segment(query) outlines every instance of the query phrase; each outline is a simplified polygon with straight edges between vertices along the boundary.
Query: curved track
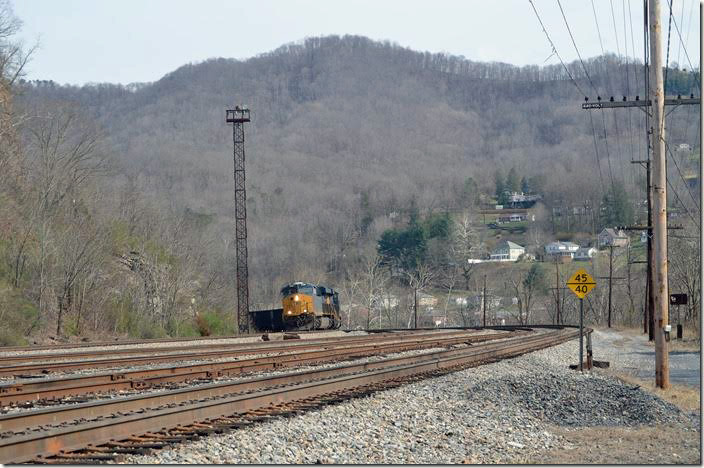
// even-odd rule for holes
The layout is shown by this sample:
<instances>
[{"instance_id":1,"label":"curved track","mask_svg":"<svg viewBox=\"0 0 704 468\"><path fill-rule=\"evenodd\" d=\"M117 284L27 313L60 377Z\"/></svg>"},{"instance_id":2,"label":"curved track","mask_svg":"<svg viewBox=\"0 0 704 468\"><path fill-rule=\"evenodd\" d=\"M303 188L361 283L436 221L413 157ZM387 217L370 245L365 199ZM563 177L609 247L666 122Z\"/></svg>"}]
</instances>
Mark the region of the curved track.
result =
<instances>
[{"instance_id":1,"label":"curved track","mask_svg":"<svg viewBox=\"0 0 704 468\"><path fill-rule=\"evenodd\" d=\"M0 463L31 461L48 462L96 462L114 458L121 453L133 453L213 432L218 432L248 424L255 420L275 415L289 414L426 377L511 357L564 342L578 337L578 330L566 328L540 331L524 335L462 347L398 358L389 358L374 362L274 376L266 376L233 383L221 383L61 408L52 408L2 417L2 431L6 431L0 439Z\"/></svg>"}]
</instances>

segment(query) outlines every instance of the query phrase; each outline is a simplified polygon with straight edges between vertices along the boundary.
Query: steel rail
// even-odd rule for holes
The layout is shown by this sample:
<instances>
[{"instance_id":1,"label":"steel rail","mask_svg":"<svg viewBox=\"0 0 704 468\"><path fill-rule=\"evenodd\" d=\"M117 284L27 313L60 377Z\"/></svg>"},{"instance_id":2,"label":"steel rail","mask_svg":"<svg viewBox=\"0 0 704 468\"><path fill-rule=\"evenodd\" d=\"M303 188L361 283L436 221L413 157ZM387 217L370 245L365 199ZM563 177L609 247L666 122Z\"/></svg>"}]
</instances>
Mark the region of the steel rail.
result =
<instances>
[{"instance_id":1,"label":"steel rail","mask_svg":"<svg viewBox=\"0 0 704 468\"><path fill-rule=\"evenodd\" d=\"M241 346L234 344L224 349L211 350L207 347L198 352L190 353L176 353L155 355L149 350L141 349L137 356L99 359L71 360L55 362L27 363L25 359L12 357L12 361L17 359L20 363L0 367L0 376L15 375L30 372L47 373L53 370L73 370L89 368L114 367L124 364L129 365L151 364L157 362L168 362L178 360L206 360L210 358L232 357L244 355L272 353L306 349L314 349L326 346L331 347L338 347L345 346L351 343L366 343L393 342L402 341L409 338L423 339L441 336L475 336L465 331L427 333L420 335L391 335L378 338L374 336L348 337L344 340L336 339L321 341L306 340L302 342L291 343L283 342L255 343L255 345ZM61 357L72 357L68 354ZM43 361L41 354L38 358Z\"/></svg>"},{"instance_id":2,"label":"steel rail","mask_svg":"<svg viewBox=\"0 0 704 468\"><path fill-rule=\"evenodd\" d=\"M106 350L84 351L56 353L24 354L5 356L0 356L0 364L5 365L35 361L49 361L63 359L125 355L141 355L159 353L179 354L175 352L195 350L238 349L265 348L269 347L278 348L300 346L312 346L330 342L334 343L351 342L370 340L387 339L399 339L399 333L383 333L379 335L331 337L291 340L284 340L264 342L263 341L240 343L194 344L186 346L150 348L133 348ZM437 331L434 333L460 333L467 330L447 330L445 331ZM425 330L418 335L432 335ZM4 351L1 347L0 354Z\"/></svg>"},{"instance_id":3,"label":"steel rail","mask_svg":"<svg viewBox=\"0 0 704 468\"><path fill-rule=\"evenodd\" d=\"M0 352L31 351L53 349L66 349L92 347L119 346L126 345L135 345L157 343L184 342L204 340L222 340L231 339L252 338L260 336L265 333L282 333L282 332L267 332L263 331L261 332L239 335L209 336L185 337L181 338L173 337L165 338L130 340L97 341L93 342L67 343L57 343L49 345L8 346L4 347L0 346ZM316 334L335 331L341 331L346 333L353 330L321 330L299 331L284 332L283 333L310 334Z\"/></svg>"},{"instance_id":4,"label":"steel rail","mask_svg":"<svg viewBox=\"0 0 704 468\"><path fill-rule=\"evenodd\" d=\"M186 354L179 353L164 355L144 355L110 359L68 361L28 364L22 364L0 367L0 376L18 376L30 374L46 374L52 372L86 369L97 369L111 367L119 367L145 365L178 361L205 361L230 357L259 354L271 354L304 349L317 349L324 348L328 349L345 347L352 343L406 342L411 338L418 342L436 339L440 336L452 336L461 337L478 336L462 332L443 334L431 334L416 336L398 336L386 337L379 340L370 339L336 342L287 345L260 346L242 349L236 347L230 350L204 351Z\"/></svg>"},{"instance_id":5,"label":"steel rail","mask_svg":"<svg viewBox=\"0 0 704 468\"><path fill-rule=\"evenodd\" d=\"M41 350L56 349L70 349L96 347L137 345L157 343L175 343L206 340L221 340L259 337L267 333L291 333L302 335L318 334L338 331L346 333L357 331L366 331L371 333L375 333L379 332L384 334L420 332L439 329L435 328L400 329L388 329L356 330L345 330L341 329L333 330L322 330L271 332L262 331L260 332L241 335L209 336L188 337L180 338L173 337L167 338L132 340L122 340L70 343L57 343L49 345L5 346L0 346L0 353L9 352L29 352ZM475 330L480 329L483 327L447 327L443 330ZM346 338L338 336L329 338ZM485 327L488 329L492 327Z\"/></svg>"},{"instance_id":6,"label":"steel rail","mask_svg":"<svg viewBox=\"0 0 704 468\"><path fill-rule=\"evenodd\" d=\"M234 382L226 382L203 385L196 388L186 388L144 395L140 395L53 408L49 408L0 416L0 431L15 431L37 426L67 421L78 418L94 417L103 414L109 414L170 404L184 400L183 395L188 395L188 399L194 399L224 395L230 393L270 387L276 385L302 382L314 378L319 379L341 374L345 374L426 360L468 353L468 348L450 350L436 351L413 356L394 357L372 362L344 365L326 369L282 374L273 376L267 375ZM499 350L506 346L507 341L517 339L510 338L500 343L486 342L471 348L471 352L485 352ZM522 345L544 340L545 336L538 335L520 340Z\"/></svg>"},{"instance_id":7,"label":"steel rail","mask_svg":"<svg viewBox=\"0 0 704 468\"><path fill-rule=\"evenodd\" d=\"M214 378L321 362L350 359L385 353L446 346L461 343L476 343L519 336L527 332L512 335L500 334L451 336L451 337L380 344L364 344L297 353L280 354L275 356L201 364L130 371L83 376L20 382L14 384L0 385L0 406L5 406L43 399L82 395L89 393L116 390L142 389L157 384L169 382L184 382L200 378Z\"/></svg>"},{"instance_id":8,"label":"steel rail","mask_svg":"<svg viewBox=\"0 0 704 468\"><path fill-rule=\"evenodd\" d=\"M574 329L543 333L539 340L509 340L499 349L485 350L468 348L464 354L423 361L419 363L401 365L318 381L301 383L224 398L195 402L174 407L151 410L144 410L140 413L123 416L114 415L103 420L37 433L8 438L0 440L0 463L13 463L26 461L38 456L48 456L85 447L89 444L95 445L128 438L133 435L172 428L199 421L205 421L235 413L245 413L254 409L274 406L349 389L412 376L441 369L450 370L459 366L467 366L511 357L566 341L575 337L579 332Z\"/></svg>"}]
</instances>

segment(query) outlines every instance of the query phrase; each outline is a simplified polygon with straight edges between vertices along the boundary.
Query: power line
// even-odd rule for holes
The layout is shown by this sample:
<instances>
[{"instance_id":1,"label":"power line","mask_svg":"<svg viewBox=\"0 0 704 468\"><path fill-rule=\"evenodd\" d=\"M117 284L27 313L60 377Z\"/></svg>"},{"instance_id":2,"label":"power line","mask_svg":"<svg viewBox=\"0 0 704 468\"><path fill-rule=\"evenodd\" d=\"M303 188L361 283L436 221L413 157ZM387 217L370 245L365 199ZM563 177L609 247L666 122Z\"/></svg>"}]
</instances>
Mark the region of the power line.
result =
<instances>
[{"instance_id":1,"label":"power line","mask_svg":"<svg viewBox=\"0 0 704 468\"><path fill-rule=\"evenodd\" d=\"M549 42L552 48L553 53L557 56L570 79L575 86L581 94L585 97L587 96L583 91L576 81L567 67L559 54L544 25L533 3L533 0L529 0L529 1L545 35Z\"/></svg>"},{"instance_id":2,"label":"power line","mask_svg":"<svg viewBox=\"0 0 704 468\"><path fill-rule=\"evenodd\" d=\"M609 176L611 181L611 187L613 192L615 186L614 182L612 169L611 166L610 155L608 147L608 139L606 129L605 119L604 114L602 109L601 116L602 114L602 120L604 132L604 140L607 156L607 160L609 172Z\"/></svg>"},{"instance_id":3,"label":"power line","mask_svg":"<svg viewBox=\"0 0 704 468\"><path fill-rule=\"evenodd\" d=\"M673 2L669 2L669 18L668 27L667 46L666 61L664 83L664 92L663 90L664 95L667 95L667 83L669 64L670 42L671 27L673 18L672 11L673 13Z\"/></svg>"},{"instance_id":4,"label":"power line","mask_svg":"<svg viewBox=\"0 0 704 468\"><path fill-rule=\"evenodd\" d=\"M632 70L634 79L634 89L638 89L638 80L636 60L634 39L633 32L632 12L631 5L631 0L628 0L628 16L630 29L631 45L631 50L634 55ZM633 152L634 148L633 141L632 114L632 110L630 107L628 111L629 121L629 133L631 140L631 159L633 162ZM635 187L636 184L635 167L631 163L631 172L632 182ZM637 138L638 146L637 151L639 155L642 154L642 139ZM627 83L629 86L626 93L630 94L630 81L628 78ZM626 15L625 12L625 4L624 7L624 19ZM627 68L627 74L628 72L628 66Z\"/></svg>"},{"instance_id":5,"label":"power line","mask_svg":"<svg viewBox=\"0 0 704 468\"><path fill-rule=\"evenodd\" d=\"M621 170L621 178L625 183L625 174L623 158L621 152L621 147L619 139L620 131L619 133L618 123L615 113L614 115L614 123L616 135L616 143L617 159L619 163ZM622 56L620 51L620 47L619 43L618 34L613 6L613 0L610 0L610 8L615 37L617 51L619 63L622 61ZM626 81L628 77L626 73ZM612 185L613 183L613 176L612 178Z\"/></svg>"},{"instance_id":6,"label":"power line","mask_svg":"<svg viewBox=\"0 0 704 468\"><path fill-rule=\"evenodd\" d=\"M682 201L677 192L670 181L668 177L667 179L667 183L671 189L677 200L690 218L697 227L699 228L698 222L695 219L687 207Z\"/></svg>"},{"instance_id":7,"label":"power line","mask_svg":"<svg viewBox=\"0 0 704 468\"><path fill-rule=\"evenodd\" d=\"M698 208L698 202L694 197L681 171L678 163L676 158L671 149L666 139L665 144L668 152L671 157L671 159L675 164L678 173L683 183L694 203L694 206Z\"/></svg>"},{"instance_id":8,"label":"power line","mask_svg":"<svg viewBox=\"0 0 704 468\"><path fill-rule=\"evenodd\" d=\"M691 60L687 51L687 47L683 40L679 29L676 21L673 21L676 30L681 44L690 67L690 70L693 74L697 86L701 86L699 80L696 75L695 70L692 64ZM672 5L670 0L669 0L668 0L668 4Z\"/></svg>"},{"instance_id":9,"label":"power line","mask_svg":"<svg viewBox=\"0 0 704 468\"><path fill-rule=\"evenodd\" d=\"M603 193L605 190L602 173L600 165L599 155L597 143L596 138L596 134L593 122L592 114L593 113L589 112L591 127L593 136L595 151L596 159L599 175L600 182Z\"/></svg>"},{"instance_id":10,"label":"power line","mask_svg":"<svg viewBox=\"0 0 704 468\"><path fill-rule=\"evenodd\" d=\"M575 41L574 37L570 28L560 1L561 0L557 0L558 5L560 9L564 22L566 26L573 45L586 76L594 91L598 94L598 91L591 78L589 74L579 51Z\"/></svg>"},{"instance_id":11,"label":"power line","mask_svg":"<svg viewBox=\"0 0 704 468\"><path fill-rule=\"evenodd\" d=\"M681 48L682 44L680 42L679 44L677 58L677 62L679 66L679 63L681 55ZM685 11L684 5L681 10L681 13L680 24L685 25L683 24L684 20L684 9Z\"/></svg>"}]
</instances>

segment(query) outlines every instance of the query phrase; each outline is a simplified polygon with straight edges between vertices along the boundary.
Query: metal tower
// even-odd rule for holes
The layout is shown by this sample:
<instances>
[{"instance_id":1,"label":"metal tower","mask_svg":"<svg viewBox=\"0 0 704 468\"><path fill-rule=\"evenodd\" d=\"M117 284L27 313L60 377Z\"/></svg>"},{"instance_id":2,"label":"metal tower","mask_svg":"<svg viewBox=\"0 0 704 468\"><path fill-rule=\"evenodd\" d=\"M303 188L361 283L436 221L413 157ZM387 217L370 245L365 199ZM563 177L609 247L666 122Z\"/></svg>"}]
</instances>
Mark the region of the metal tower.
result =
<instances>
[{"instance_id":1,"label":"metal tower","mask_svg":"<svg viewBox=\"0 0 704 468\"><path fill-rule=\"evenodd\" d=\"M244 106L236 106L235 109L226 109L226 122L233 124L234 158L235 219L237 278L237 328L239 334L249 333L250 325L248 301L249 295L248 281L247 244L246 205L245 170L244 123L250 121L250 110Z\"/></svg>"}]
</instances>

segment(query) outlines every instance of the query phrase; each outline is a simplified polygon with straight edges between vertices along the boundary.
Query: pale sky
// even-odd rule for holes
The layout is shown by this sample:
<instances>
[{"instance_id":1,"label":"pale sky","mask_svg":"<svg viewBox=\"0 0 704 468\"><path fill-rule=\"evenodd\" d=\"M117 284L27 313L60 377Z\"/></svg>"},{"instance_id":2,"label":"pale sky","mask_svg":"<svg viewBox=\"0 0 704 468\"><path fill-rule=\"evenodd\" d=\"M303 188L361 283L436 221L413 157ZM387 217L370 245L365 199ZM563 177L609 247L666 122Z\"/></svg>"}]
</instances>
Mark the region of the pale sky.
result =
<instances>
[{"instance_id":1,"label":"pale sky","mask_svg":"<svg viewBox=\"0 0 704 468\"><path fill-rule=\"evenodd\" d=\"M518 65L559 63L528 0L253 0L11 0L16 14L24 23L20 36L27 46L39 42L39 47L27 69L27 79L50 79L60 83L81 84L92 82L130 83L154 81L184 64L216 57L246 59L307 37L334 34L363 35L375 40L387 40L418 51L445 52L477 61L498 61ZM605 51L643 59L643 0L593 0L597 21L590 0L560 0L580 53L584 59L601 54L597 23ZM699 5L697 0L674 0L670 60L688 69L699 65ZM560 56L567 62L578 59L556 0L534 0L534 4ZM667 39L668 0L662 0L663 42ZM680 34L687 47L681 45Z\"/></svg>"}]
</instances>

